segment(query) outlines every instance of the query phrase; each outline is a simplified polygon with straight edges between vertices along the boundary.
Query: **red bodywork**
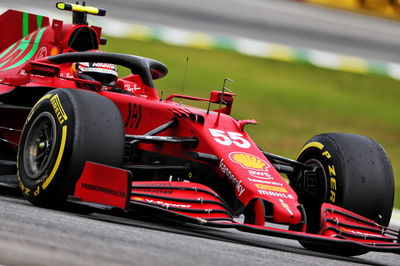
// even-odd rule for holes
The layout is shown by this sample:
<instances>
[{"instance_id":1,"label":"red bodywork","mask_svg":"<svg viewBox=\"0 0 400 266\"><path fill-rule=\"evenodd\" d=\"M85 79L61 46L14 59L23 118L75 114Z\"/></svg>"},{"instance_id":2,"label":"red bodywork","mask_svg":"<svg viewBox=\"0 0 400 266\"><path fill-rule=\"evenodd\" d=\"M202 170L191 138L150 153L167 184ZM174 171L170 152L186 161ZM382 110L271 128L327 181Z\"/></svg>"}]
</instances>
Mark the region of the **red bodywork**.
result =
<instances>
[{"instance_id":1,"label":"red bodywork","mask_svg":"<svg viewBox=\"0 0 400 266\"><path fill-rule=\"evenodd\" d=\"M126 138L143 135L173 120L175 124L156 135L191 141L174 143L159 138L156 144L152 140L139 142L135 148L144 154L141 164L146 164L146 155L156 155L173 165L188 165L192 168L186 173L174 176L165 176L160 180L137 178L128 170L88 162L77 185L74 195L84 201L117 207L127 211L144 208L190 222L199 222L210 226L233 227L246 231L283 237L332 244L351 244L363 248L398 252L400 248L395 238L385 235L387 229L363 218L347 220L346 215L324 209L339 210L339 207L323 205L322 228L318 236L305 233L305 214L295 192L244 130L244 125L256 122L252 120L239 121L230 116L234 94L212 90L209 100L181 95L173 95L161 101L151 82L143 80L143 75L136 73L118 80L117 85L124 93L106 90L98 83L94 83L97 93L113 101L118 108L125 125ZM82 89L77 84L91 83L76 78L71 69L72 62L65 63L52 59L61 54L97 50L100 44L101 28L93 26L66 24L58 20L51 21L45 17L10 10L0 16L0 35L10 37L0 43L0 95L5 97L4 105L0 105L0 125L20 130L31 107L45 93L54 88ZM175 98L204 101L219 105L218 110L210 111L173 102ZM17 149L20 133L0 130L1 135ZM301 232L268 227L265 222L289 225ZM151 71L152 79L160 78L167 72L154 67ZM245 224L241 224L232 219L244 213L246 217ZM347 211L341 210L351 216L358 216ZM24 93L13 94L18 89ZM350 233L339 234L338 230ZM341 221L346 220L345 226Z\"/></svg>"}]
</instances>

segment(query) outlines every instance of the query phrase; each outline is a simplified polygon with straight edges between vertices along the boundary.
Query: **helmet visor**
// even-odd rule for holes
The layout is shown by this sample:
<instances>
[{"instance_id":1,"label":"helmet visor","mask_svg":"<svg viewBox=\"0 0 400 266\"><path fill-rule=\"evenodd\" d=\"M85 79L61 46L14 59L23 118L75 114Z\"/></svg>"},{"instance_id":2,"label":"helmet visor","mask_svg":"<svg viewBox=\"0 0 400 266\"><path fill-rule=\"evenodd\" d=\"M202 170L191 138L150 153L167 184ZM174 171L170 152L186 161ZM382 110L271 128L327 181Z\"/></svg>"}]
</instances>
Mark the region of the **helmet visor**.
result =
<instances>
[{"instance_id":1,"label":"helmet visor","mask_svg":"<svg viewBox=\"0 0 400 266\"><path fill-rule=\"evenodd\" d=\"M117 80L117 77L111 74L95 72L85 72L84 76L85 75L86 75L90 77L95 81L97 81L103 84L104 85L111 86L115 85L115 81Z\"/></svg>"},{"instance_id":2,"label":"helmet visor","mask_svg":"<svg viewBox=\"0 0 400 266\"><path fill-rule=\"evenodd\" d=\"M82 62L77 64L77 66L78 76L81 78L100 82L104 85L109 86L114 86L118 78L117 68L114 64L102 63L92 63Z\"/></svg>"}]
</instances>

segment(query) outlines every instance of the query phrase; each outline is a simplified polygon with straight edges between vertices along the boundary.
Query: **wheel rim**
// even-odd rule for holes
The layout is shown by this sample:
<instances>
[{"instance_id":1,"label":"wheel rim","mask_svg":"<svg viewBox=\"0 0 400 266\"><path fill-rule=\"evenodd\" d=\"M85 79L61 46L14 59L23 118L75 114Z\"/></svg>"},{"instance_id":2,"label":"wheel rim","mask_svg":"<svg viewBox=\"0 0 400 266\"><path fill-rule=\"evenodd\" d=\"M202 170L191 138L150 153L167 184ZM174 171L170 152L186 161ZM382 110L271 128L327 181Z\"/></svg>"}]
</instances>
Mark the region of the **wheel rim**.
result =
<instances>
[{"instance_id":1,"label":"wheel rim","mask_svg":"<svg viewBox=\"0 0 400 266\"><path fill-rule=\"evenodd\" d=\"M327 176L322 162L314 157L308 159L304 159L303 163L317 168L314 176L306 174L299 176L298 183L299 186L296 191L298 194L300 202L304 205L306 211L307 217L307 233L317 233L319 229L320 212L321 204L326 201L327 195ZM310 182L310 179L313 179L313 182ZM309 185L313 183L315 185Z\"/></svg>"},{"instance_id":2,"label":"wheel rim","mask_svg":"<svg viewBox=\"0 0 400 266\"><path fill-rule=\"evenodd\" d=\"M31 179L37 179L42 176L48 167L52 160L55 149L56 143L56 124L55 120L52 115L48 112L43 112L35 119L30 128L26 137L25 145L23 148L23 164L28 177Z\"/></svg>"},{"instance_id":3,"label":"wheel rim","mask_svg":"<svg viewBox=\"0 0 400 266\"><path fill-rule=\"evenodd\" d=\"M306 165L310 165L318 168L317 173L319 174L315 176L316 180L315 181L315 188L314 190L305 188L309 195L311 195L316 198L321 202L325 202L326 201L328 196L327 191L328 193L327 182L327 177L324 166L323 165L319 160L313 158L308 160L305 163Z\"/></svg>"}]
</instances>

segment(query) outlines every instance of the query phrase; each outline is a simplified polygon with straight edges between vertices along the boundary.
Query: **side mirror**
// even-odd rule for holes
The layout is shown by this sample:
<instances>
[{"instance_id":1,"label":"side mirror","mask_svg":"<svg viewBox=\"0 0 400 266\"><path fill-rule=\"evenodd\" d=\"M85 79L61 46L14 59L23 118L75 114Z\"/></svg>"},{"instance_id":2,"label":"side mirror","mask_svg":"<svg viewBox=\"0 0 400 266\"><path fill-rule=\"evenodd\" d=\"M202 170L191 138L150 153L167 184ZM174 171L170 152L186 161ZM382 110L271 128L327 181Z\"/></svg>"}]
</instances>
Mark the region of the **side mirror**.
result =
<instances>
[{"instance_id":1,"label":"side mirror","mask_svg":"<svg viewBox=\"0 0 400 266\"><path fill-rule=\"evenodd\" d=\"M233 96L236 96L236 93L225 92L213 90L210 94L210 102L222 105L225 105L225 107L219 109L214 111L219 111L222 113L228 114L228 116L231 112L233 101L234 100Z\"/></svg>"}]
</instances>

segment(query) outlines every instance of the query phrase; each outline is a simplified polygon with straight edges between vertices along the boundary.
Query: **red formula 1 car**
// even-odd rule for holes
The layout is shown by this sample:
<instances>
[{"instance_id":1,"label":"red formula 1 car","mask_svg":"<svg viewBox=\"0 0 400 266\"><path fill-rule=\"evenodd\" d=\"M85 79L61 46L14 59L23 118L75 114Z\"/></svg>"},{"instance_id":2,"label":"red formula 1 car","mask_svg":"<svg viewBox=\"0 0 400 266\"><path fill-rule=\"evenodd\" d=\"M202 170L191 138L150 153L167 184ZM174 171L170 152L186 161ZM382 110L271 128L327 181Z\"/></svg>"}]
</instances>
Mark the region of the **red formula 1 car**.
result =
<instances>
[{"instance_id":1,"label":"red formula 1 car","mask_svg":"<svg viewBox=\"0 0 400 266\"><path fill-rule=\"evenodd\" d=\"M167 68L159 61L132 55L98 52L100 44L105 44L105 39L101 38L101 28L87 25L86 14L105 15L105 10L76 4L56 3L59 9L73 11L73 25L41 16L10 10L0 15L0 180L2 185L20 187L24 197L34 205L56 207L69 201L101 209L117 209L214 227L231 228L249 232L298 240L308 249L344 255L357 255L372 251L400 252L399 233L387 227L393 207L394 191L393 171L386 153L378 143L364 136L339 133L318 134L306 143L295 160L272 154L259 148L245 131L246 124L254 124L255 120L235 120L230 114L235 94L224 91L212 91L208 99L174 94L164 100L160 99L152 81L167 75ZM96 65L111 73L114 63L128 68L133 73L108 84L76 75L76 63L86 68ZM202 109L173 102L177 98L209 102L209 109ZM275 224L286 225L278 229Z\"/></svg>"}]
</instances>

